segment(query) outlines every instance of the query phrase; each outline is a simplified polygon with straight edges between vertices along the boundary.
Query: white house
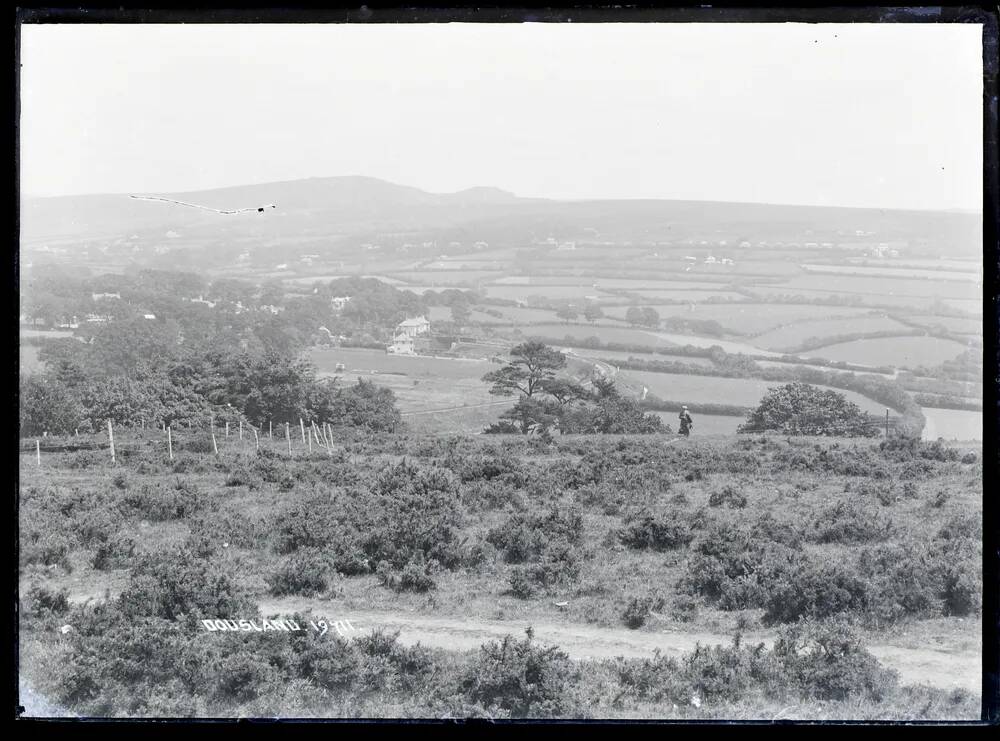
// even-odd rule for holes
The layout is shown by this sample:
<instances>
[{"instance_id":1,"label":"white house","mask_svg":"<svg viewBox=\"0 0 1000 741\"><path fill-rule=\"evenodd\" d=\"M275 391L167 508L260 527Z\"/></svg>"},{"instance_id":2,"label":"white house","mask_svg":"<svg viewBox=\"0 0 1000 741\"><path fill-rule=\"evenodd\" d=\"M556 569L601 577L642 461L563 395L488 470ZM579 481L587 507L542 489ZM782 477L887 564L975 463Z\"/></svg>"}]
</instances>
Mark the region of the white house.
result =
<instances>
[{"instance_id":1,"label":"white house","mask_svg":"<svg viewBox=\"0 0 1000 741\"><path fill-rule=\"evenodd\" d=\"M345 306L352 298L349 296L340 296L331 298L331 304L333 309L338 312L342 310Z\"/></svg>"},{"instance_id":2,"label":"white house","mask_svg":"<svg viewBox=\"0 0 1000 741\"><path fill-rule=\"evenodd\" d=\"M116 299L120 300L121 298L119 291L114 293L92 293L92 301L98 301L104 299Z\"/></svg>"},{"instance_id":3,"label":"white house","mask_svg":"<svg viewBox=\"0 0 1000 741\"><path fill-rule=\"evenodd\" d=\"M396 329L397 334L406 335L412 338L424 334L428 332L430 327L430 322L423 316L413 318L409 318L400 323Z\"/></svg>"},{"instance_id":4,"label":"white house","mask_svg":"<svg viewBox=\"0 0 1000 741\"><path fill-rule=\"evenodd\" d=\"M155 314L149 313L147 313L143 315L144 318L148 320L155 320L156 318Z\"/></svg>"}]
</instances>

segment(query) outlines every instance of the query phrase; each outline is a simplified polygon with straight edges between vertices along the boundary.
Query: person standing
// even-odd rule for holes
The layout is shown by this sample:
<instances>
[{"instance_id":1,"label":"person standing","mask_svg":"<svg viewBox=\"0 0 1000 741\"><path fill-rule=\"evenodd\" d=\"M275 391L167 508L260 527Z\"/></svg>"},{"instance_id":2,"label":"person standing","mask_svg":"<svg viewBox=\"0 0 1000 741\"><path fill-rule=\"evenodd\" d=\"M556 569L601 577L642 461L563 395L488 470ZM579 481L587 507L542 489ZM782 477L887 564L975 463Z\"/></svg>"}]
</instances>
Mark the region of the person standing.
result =
<instances>
[{"instance_id":1,"label":"person standing","mask_svg":"<svg viewBox=\"0 0 1000 741\"><path fill-rule=\"evenodd\" d=\"M690 434L690 429L693 425L693 421L688 411L688 406L683 406L679 416L680 425L679 428L679 433L687 438Z\"/></svg>"}]
</instances>

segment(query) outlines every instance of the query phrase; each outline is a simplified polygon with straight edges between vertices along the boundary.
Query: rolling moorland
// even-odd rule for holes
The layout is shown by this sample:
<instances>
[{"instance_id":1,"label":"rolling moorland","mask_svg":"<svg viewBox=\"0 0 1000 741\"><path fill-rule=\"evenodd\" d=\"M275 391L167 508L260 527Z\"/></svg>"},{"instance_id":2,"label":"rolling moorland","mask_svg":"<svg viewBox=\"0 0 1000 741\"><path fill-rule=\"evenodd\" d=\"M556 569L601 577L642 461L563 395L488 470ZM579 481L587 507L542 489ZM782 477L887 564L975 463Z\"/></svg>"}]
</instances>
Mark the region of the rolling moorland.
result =
<instances>
[{"instance_id":1,"label":"rolling moorland","mask_svg":"<svg viewBox=\"0 0 1000 741\"><path fill-rule=\"evenodd\" d=\"M806 369L889 376L922 408L925 440L982 438L982 298L980 217L970 214L655 201L562 202L521 198L487 187L441 196L368 178L321 178L173 195L215 208L275 202L276 210L230 217L178 206L132 200L123 195L30 199L22 207L22 300L44 293L45 272L65 267L78 276L134 275L143 269L193 271L211 281L243 280L252 285L280 285L282 297L328 296L331 280L365 275L431 300L412 306L432 319L435 333L453 340L417 354L483 359L526 338L539 338L583 357L617 366L621 384L711 416L713 430L734 432L744 410L760 399L760 383L746 385L746 391L717 398L715 379L689 373L691 365L719 366L706 355L712 346L749 357L762 368L787 370L787 377ZM401 410L431 432L476 432L492 419L473 363L437 363L429 374L425 359L409 359L409 367L357 353L337 358L320 348L314 358L331 375L340 361L354 374L378 375L398 393L419 380L421 394L401 394ZM23 309L31 330L53 330L95 311L94 305L56 305ZM683 362L664 374L655 385L631 376L624 367L629 358ZM317 330L337 320L329 306L314 306L313 344L343 346ZM366 343L376 349L391 343L392 327L369 327ZM464 292L462 323L455 325L449 292ZM22 344L22 363L34 363L36 337ZM884 400L873 399L870 411L885 413ZM718 404L730 404L731 415L713 414ZM225 290L203 297L217 304ZM451 410L437 417L425 413L433 408ZM115 292L114 280L103 279L107 292ZM434 396L437 407L416 401Z\"/></svg>"},{"instance_id":2,"label":"rolling moorland","mask_svg":"<svg viewBox=\"0 0 1000 741\"><path fill-rule=\"evenodd\" d=\"M22 209L20 548L22 694L67 712L107 715L271 715L463 717L968 718L979 717L982 466L982 307L980 218L971 215L675 202L558 203L484 188L441 196L365 178L330 178L178 195L218 209L277 203L273 212L230 217L110 195L27 201ZM623 406L661 418L660 434L482 435L517 399L493 394L482 376L502 368L515 344L538 339L564 353L559 381L582 389L613 384ZM856 405L877 437L737 434L737 428L774 387L797 382L834 391ZM261 619L281 614L298 622L350 620L359 630L346 638L312 631L205 631L200 619ZM401 320L422 315L431 323L410 354L387 354ZM681 404L695 415L692 439L673 436ZM117 460L110 460L107 420L114 424Z\"/></svg>"}]
</instances>

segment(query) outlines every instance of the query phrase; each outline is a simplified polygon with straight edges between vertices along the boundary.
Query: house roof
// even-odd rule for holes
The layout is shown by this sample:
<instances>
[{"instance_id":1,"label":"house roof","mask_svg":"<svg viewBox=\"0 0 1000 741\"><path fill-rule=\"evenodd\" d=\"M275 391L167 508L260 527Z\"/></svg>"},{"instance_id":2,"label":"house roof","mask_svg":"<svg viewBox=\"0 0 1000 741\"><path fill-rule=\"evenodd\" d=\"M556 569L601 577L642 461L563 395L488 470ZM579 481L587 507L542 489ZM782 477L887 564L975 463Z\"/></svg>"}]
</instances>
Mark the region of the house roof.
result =
<instances>
[{"instance_id":1,"label":"house roof","mask_svg":"<svg viewBox=\"0 0 1000 741\"><path fill-rule=\"evenodd\" d=\"M407 319L401 322L399 326L418 326L424 324L429 324L429 321L425 317L421 316L421 317Z\"/></svg>"}]
</instances>

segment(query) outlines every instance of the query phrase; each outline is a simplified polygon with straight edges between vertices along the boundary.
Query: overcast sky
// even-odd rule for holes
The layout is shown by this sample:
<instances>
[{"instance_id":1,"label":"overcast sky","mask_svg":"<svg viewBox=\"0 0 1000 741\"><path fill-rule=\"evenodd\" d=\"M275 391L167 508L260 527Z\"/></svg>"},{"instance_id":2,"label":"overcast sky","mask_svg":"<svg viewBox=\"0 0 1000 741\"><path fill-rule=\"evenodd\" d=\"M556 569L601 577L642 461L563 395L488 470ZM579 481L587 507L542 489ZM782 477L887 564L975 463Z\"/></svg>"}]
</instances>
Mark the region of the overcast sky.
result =
<instances>
[{"instance_id":1,"label":"overcast sky","mask_svg":"<svg viewBox=\"0 0 1000 741\"><path fill-rule=\"evenodd\" d=\"M982 102L981 25L944 24L426 24L413 25L24 25L21 30L21 176L24 195L185 191L315 176L368 175L437 192L492 185L523 195L559 198L657 198L927 209L982 208Z\"/></svg>"}]
</instances>

